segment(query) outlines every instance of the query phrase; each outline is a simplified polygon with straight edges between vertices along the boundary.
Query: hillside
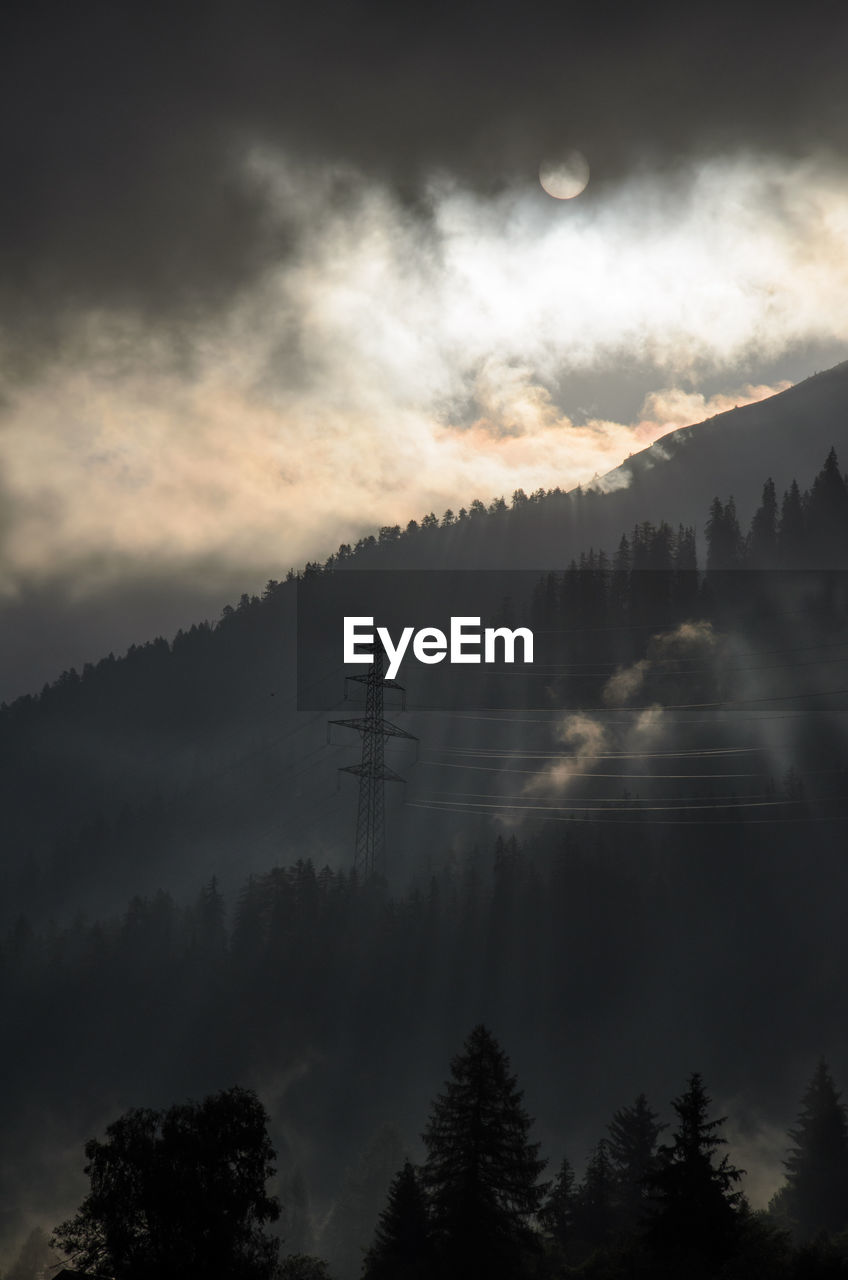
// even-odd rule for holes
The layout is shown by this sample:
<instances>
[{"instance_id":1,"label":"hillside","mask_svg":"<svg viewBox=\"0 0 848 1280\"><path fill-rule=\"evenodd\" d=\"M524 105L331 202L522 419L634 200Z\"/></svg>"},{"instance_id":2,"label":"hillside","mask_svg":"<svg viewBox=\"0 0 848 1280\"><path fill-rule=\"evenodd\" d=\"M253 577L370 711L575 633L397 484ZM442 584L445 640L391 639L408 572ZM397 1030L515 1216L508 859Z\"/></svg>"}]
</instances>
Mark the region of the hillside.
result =
<instances>
[{"instance_id":1,"label":"hillside","mask_svg":"<svg viewBox=\"0 0 848 1280\"><path fill-rule=\"evenodd\" d=\"M214 625L195 625L169 643L161 638L64 674L41 694L0 709L0 792L7 836L2 868L5 913L112 909L130 894L165 887L181 894L213 873L231 890L246 872L301 855L344 867L351 854L356 782L338 770L359 760L358 735L327 724L357 709L342 702L344 683L335 632L314 636L307 651L314 690L298 704L295 616L297 582L269 582L262 598L245 596ZM640 525L627 553L634 583L624 594L603 581L603 561L589 559L585 585L554 583L558 604L541 625L567 638L568 652L550 651L535 677L503 682L494 702L513 707L593 705L603 694L602 682L556 676L602 658L601 671L644 659L652 631L671 626L700 609L691 526L705 526L713 493L738 493L752 511L769 469L781 485L797 473L803 490L810 486L839 421L848 421L848 364L773 399L690 429L657 446L627 461L631 484L618 490L521 495L439 521L433 516L402 530L388 528L329 559L328 569L422 569L533 565L563 568L592 546L617 554L622 533ZM409 788L390 788L387 802L398 853L393 865L403 879L427 848L491 829L484 812L431 811L424 827L403 802L432 791L409 743L390 747L394 769L411 780ZM412 671L411 712L404 724L429 749L447 740L472 748L491 727L433 719L433 687L416 687ZM502 592L527 621L540 574L533 570ZM679 585L635 593L639 568L665 570ZM810 539L783 567L824 560ZM840 534L826 563L844 565ZM616 640L602 656L597 646L604 637ZM482 692L477 705L494 700ZM317 565L307 572L320 582Z\"/></svg>"},{"instance_id":2,"label":"hillside","mask_svg":"<svg viewBox=\"0 0 848 1280\"><path fill-rule=\"evenodd\" d=\"M803 486L834 444L845 468L848 456L848 364L842 364L765 401L674 432L603 477L592 492L537 491L525 500L468 493L468 512L452 512L445 528L445 513L431 513L410 522L411 534L397 526L378 529L358 541L358 554L350 559L351 546L340 548L346 567L558 567L592 547L614 551L622 532L644 519L694 525L700 535L712 497L734 495L742 523L746 528L767 475L771 473L780 495L795 475ZM119 586L108 584L82 600L62 578L21 588L18 595L0 601L0 701L35 691L65 668L96 661L111 650L117 654L157 633L169 636L205 618L219 617L222 603L257 585L246 572L240 577L230 570L226 583L202 565L196 575L160 579L130 574ZM275 577L294 569L282 548Z\"/></svg>"},{"instance_id":3,"label":"hillside","mask_svg":"<svg viewBox=\"0 0 848 1280\"><path fill-rule=\"evenodd\" d=\"M407 671L408 711L388 692L385 713L419 740L387 744L386 763L408 781L387 788L388 884L351 875L358 780L338 770L359 761L359 734L332 721L362 714L328 637L316 637L316 703L299 710L296 686L296 604L316 585L363 589L367 577L312 569L225 610L221 619L66 673L41 693L0 709L0 802L4 817L0 975L12 1054L0 1118L13 1158L0 1170L1 1236L22 1238L26 1211L50 1223L79 1198L81 1142L127 1107L198 1095L243 1080L267 1098L284 1179L305 1176L339 1280L358 1274L360 1232L370 1231L376 1207L354 1213L353 1243L333 1242L357 1156L387 1121L413 1152L432 1082L468 1028L484 1018L517 1050L546 1148L583 1158L608 1113L640 1089L668 1098L694 1064L703 1067L723 1100L734 1090L763 1108L749 1143L765 1189L776 1186L778 1159L755 1144L787 1120L787 1099L823 1048L841 1079L848 1073L845 1023L821 979L845 962L842 896L848 767L848 589L845 572L786 570L787 562L845 567L848 487L828 450L847 383L843 366L820 405L829 422L803 433L790 426L816 381L781 397L778 416L715 419L630 463L631 485L610 493L532 495L381 533L331 559L329 570L546 563L557 572L519 574L515 590L496 604L538 629L539 669L529 673L495 669L474 706L437 700ZM753 562L729 502L711 503L714 491L756 505L769 469L781 485L762 423L791 439L805 501L758 510L759 545L774 569L724 572L722 556ZM745 491L714 457L749 430ZM696 564L692 524L709 530L710 559ZM422 574L377 576L417 594ZM587 547L614 552L616 569Z\"/></svg>"},{"instance_id":4,"label":"hillside","mask_svg":"<svg viewBox=\"0 0 848 1280\"><path fill-rule=\"evenodd\" d=\"M845 467L848 462L848 360L763 401L726 412L701 423L671 433L603 477L601 486L610 490L610 512L604 523L629 527L642 508L654 512L654 519L688 523L696 512L705 510L714 496L733 494L741 520L746 527L759 500L764 472L772 476L779 494L808 472L810 457L824 458L831 447L835 447Z\"/></svg>"},{"instance_id":5,"label":"hillside","mask_svg":"<svg viewBox=\"0 0 848 1280\"><path fill-rule=\"evenodd\" d=\"M354 549L343 547L330 563L354 567L444 567L545 568L562 566L591 547L613 553L621 536L642 520L695 526L703 553L703 528L712 498L733 496L742 526L746 530L761 496L764 480L771 475L779 498L795 477L803 488L833 446L845 467L848 456L848 361L775 396L673 432L630 458L587 489L540 491L490 503L473 502L467 512L449 513L449 522L432 514L407 529L385 528L376 536L361 540Z\"/></svg>"}]
</instances>

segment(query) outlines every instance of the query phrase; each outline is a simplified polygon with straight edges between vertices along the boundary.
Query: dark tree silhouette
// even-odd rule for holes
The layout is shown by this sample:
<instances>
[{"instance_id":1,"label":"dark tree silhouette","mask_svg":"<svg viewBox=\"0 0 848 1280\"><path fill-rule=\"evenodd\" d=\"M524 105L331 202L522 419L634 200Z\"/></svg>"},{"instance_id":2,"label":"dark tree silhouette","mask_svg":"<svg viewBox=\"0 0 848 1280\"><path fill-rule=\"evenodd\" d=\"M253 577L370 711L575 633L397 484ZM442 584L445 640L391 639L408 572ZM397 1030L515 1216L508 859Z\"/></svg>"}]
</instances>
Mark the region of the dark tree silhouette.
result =
<instances>
[{"instance_id":1,"label":"dark tree silhouette","mask_svg":"<svg viewBox=\"0 0 848 1280\"><path fill-rule=\"evenodd\" d=\"M160 1280L225 1277L229 1280L263 1280L273 1274L279 1242L263 1233L262 1225L279 1217L279 1203L265 1193L265 1182L274 1172L274 1152L266 1131L267 1116L255 1093L235 1087L195 1103L190 1102L162 1111L132 1109L107 1128L105 1141L91 1139L85 1146L91 1189L75 1216L56 1228L51 1243L70 1256L78 1267L121 1280L137 1280L154 1275Z\"/></svg>"},{"instance_id":2,"label":"dark tree silhouette","mask_svg":"<svg viewBox=\"0 0 848 1280\"><path fill-rule=\"evenodd\" d=\"M707 560L707 571L736 569L742 564L743 541L736 512L734 499L732 495L723 506L718 496L713 500L705 529L705 533L708 547Z\"/></svg>"},{"instance_id":3,"label":"dark tree silhouette","mask_svg":"<svg viewBox=\"0 0 848 1280\"><path fill-rule=\"evenodd\" d=\"M808 1240L821 1231L835 1233L848 1227L848 1125L846 1111L825 1061L821 1060L804 1094L795 1127L788 1133L792 1143L785 1162L787 1180L770 1205L773 1215L787 1224L799 1240Z\"/></svg>"},{"instance_id":4,"label":"dark tree silhouette","mask_svg":"<svg viewBox=\"0 0 848 1280\"><path fill-rule=\"evenodd\" d=\"M574 1210L574 1232L581 1244L591 1250L598 1248L609 1242L616 1233L618 1224L617 1215L615 1174L609 1157L607 1141L603 1138L598 1144L588 1162L585 1174L576 1194Z\"/></svg>"},{"instance_id":5,"label":"dark tree silhouette","mask_svg":"<svg viewBox=\"0 0 848 1280\"><path fill-rule=\"evenodd\" d=\"M434 1273L432 1261L433 1248L428 1203L420 1178L411 1162L407 1160L390 1187L386 1206L380 1216L373 1243L366 1256L363 1271L364 1280L420 1280Z\"/></svg>"},{"instance_id":6,"label":"dark tree silhouette","mask_svg":"<svg viewBox=\"0 0 848 1280\"><path fill-rule=\"evenodd\" d=\"M294 1253L285 1257L278 1266L274 1274L274 1280L332 1280L331 1274L326 1263L323 1259L306 1254Z\"/></svg>"},{"instance_id":7,"label":"dark tree silhouette","mask_svg":"<svg viewBox=\"0 0 848 1280\"><path fill-rule=\"evenodd\" d=\"M573 1235L576 1192L576 1180L574 1171L568 1160L564 1158L556 1178L552 1184L539 1216L544 1229L560 1248L565 1248L571 1241Z\"/></svg>"},{"instance_id":8,"label":"dark tree silhouette","mask_svg":"<svg viewBox=\"0 0 848 1280\"><path fill-rule=\"evenodd\" d=\"M770 476L763 487L761 503L754 515L748 537L746 562L748 567L756 569L773 568L777 559L777 541L778 507L775 486Z\"/></svg>"},{"instance_id":9,"label":"dark tree silhouette","mask_svg":"<svg viewBox=\"0 0 848 1280\"><path fill-rule=\"evenodd\" d=\"M789 489L783 495L778 533L778 552L781 568L796 568L805 563L807 556L807 546L803 502L797 481L793 479Z\"/></svg>"},{"instance_id":10,"label":"dark tree silhouette","mask_svg":"<svg viewBox=\"0 0 848 1280\"><path fill-rule=\"evenodd\" d=\"M823 467L814 480L810 493L806 511L807 532L811 556L817 565L834 566L841 563L848 543L848 487L840 471L836 451L831 448Z\"/></svg>"},{"instance_id":11,"label":"dark tree silhouette","mask_svg":"<svg viewBox=\"0 0 848 1280\"><path fill-rule=\"evenodd\" d=\"M632 1107L626 1107L616 1111L609 1126L608 1152L615 1174L621 1226L628 1231L638 1225L649 1202L648 1178L656 1167L656 1151L659 1135L666 1126L659 1123L657 1115L649 1106L645 1095L640 1093Z\"/></svg>"},{"instance_id":12,"label":"dark tree silhouette","mask_svg":"<svg viewBox=\"0 0 848 1280\"><path fill-rule=\"evenodd\" d=\"M731 1256L738 1241L738 1212L743 1194L734 1188L743 1172L731 1165L727 1155L716 1161L718 1149L727 1143L719 1132L725 1118L708 1120L710 1101L699 1074L695 1073L690 1077L687 1090L672 1103L678 1122L671 1146L660 1147L658 1167L649 1180L655 1203L648 1227L648 1241L653 1250L670 1265L672 1273L692 1277L708 1274L709 1266Z\"/></svg>"},{"instance_id":13,"label":"dark tree silhouette","mask_svg":"<svg viewBox=\"0 0 848 1280\"><path fill-rule=\"evenodd\" d=\"M538 1158L539 1144L528 1141L531 1121L522 1106L522 1095L504 1052L486 1028L479 1024L471 1033L461 1053L451 1062L451 1078L435 1103L424 1137L428 1155L423 1171L424 1184L430 1195L440 1275L491 1280L502 1277L514 1280L522 1274L524 1255L536 1247L529 1221L538 1211L547 1187L538 1181L546 1161Z\"/></svg>"},{"instance_id":14,"label":"dark tree silhouette","mask_svg":"<svg viewBox=\"0 0 848 1280\"><path fill-rule=\"evenodd\" d=\"M326 1256L333 1274L343 1280L350 1280L359 1273L363 1256L368 1247L377 1220L398 1166L404 1158L402 1139L392 1126L383 1123L373 1135L353 1167L346 1172L342 1189L322 1235L322 1251Z\"/></svg>"},{"instance_id":15,"label":"dark tree silhouette","mask_svg":"<svg viewBox=\"0 0 848 1280\"><path fill-rule=\"evenodd\" d=\"M214 875L200 892L195 912L196 928L196 945L198 953L205 963L214 963L222 957L226 947L225 905L217 880Z\"/></svg>"}]
</instances>

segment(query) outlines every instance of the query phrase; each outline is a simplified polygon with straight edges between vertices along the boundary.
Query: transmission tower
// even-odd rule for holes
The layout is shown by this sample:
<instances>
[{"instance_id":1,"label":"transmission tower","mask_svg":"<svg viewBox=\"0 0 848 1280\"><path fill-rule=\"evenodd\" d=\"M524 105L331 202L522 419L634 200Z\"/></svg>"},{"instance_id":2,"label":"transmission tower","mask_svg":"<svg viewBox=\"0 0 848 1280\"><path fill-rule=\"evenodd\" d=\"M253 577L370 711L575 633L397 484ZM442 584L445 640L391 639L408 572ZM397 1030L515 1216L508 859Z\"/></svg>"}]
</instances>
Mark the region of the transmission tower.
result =
<instances>
[{"instance_id":1,"label":"transmission tower","mask_svg":"<svg viewBox=\"0 0 848 1280\"><path fill-rule=\"evenodd\" d=\"M385 814L384 785L386 781L404 782L404 778L386 766L384 759L385 743L389 737L399 737L417 741L415 736L383 718L383 690L389 688L404 691L396 681L383 678L383 654L375 651L375 658L367 673L347 678L366 685L365 715L357 717L332 720L328 723L358 730L362 741L361 763L343 767L339 770L359 776L359 790L354 859L354 868L362 881L385 872Z\"/></svg>"}]
</instances>

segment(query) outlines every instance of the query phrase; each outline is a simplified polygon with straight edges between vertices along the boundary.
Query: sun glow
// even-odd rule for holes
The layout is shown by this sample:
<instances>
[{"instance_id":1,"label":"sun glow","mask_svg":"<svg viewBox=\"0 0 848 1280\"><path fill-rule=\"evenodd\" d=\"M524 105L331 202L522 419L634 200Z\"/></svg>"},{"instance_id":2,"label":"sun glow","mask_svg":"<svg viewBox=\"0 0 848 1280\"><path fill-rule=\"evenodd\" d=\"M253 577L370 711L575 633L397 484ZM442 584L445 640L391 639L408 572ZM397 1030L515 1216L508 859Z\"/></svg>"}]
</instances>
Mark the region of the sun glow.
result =
<instances>
[{"instance_id":1,"label":"sun glow","mask_svg":"<svg viewBox=\"0 0 848 1280\"><path fill-rule=\"evenodd\" d=\"M701 167L669 189L636 180L561 218L559 207L524 189L488 200L446 182L433 182L424 225L385 190L360 183L343 209L327 205L327 174L298 172L264 152L250 160L271 198L298 231L293 255L272 265L221 321L196 331L188 363L173 359L159 334L120 326L114 316L91 317L90 356L21 388L6 410L0 441L0 474L17 519L5 545L5 581L90 557L99 574L110 571L103 545L119 556L267 564L284 552L290 563L330 551L363 528L467 504L471 497L585 483L672 428L766 395L786 384L749 386L740 372L800 344L848 338L848 178L812 163L792 169L744 158ZM644 391L626 421L570 402L569 379L587 370L612 381L621 366L640 368ZM723 377L723 393L704 396L701 379Z\"/></svg>"},{"instance_id":2,"label":"sun glow","mask_svg":"<svg viewBox=\"0 0 848 1280\"><path fill-rule=\"evenodd\" d=\"M539 168L539 182L548 195L559 200L570 200L581 194L587 187L590 175L588 162L583 154L575 149L561 156L544 160Z\"/></svg>"}]
</instances>

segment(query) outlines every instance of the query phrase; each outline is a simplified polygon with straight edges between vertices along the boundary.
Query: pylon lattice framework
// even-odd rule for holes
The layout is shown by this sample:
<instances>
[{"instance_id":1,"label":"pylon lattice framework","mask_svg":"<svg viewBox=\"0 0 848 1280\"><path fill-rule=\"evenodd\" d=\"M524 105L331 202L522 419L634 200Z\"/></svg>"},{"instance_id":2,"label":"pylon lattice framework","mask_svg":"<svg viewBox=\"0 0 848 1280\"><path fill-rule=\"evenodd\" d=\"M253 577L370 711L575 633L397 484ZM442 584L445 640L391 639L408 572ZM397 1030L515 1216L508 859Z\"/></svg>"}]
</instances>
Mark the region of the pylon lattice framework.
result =
<instances>
[{"instance_id":1,"label":"pylon lattice framework","mask_svg":"<svg viewBox=\"0 0 848 1280\"><path fill-rule=\"evenodd\" d=\"M417 741L416 737L383 717L383 693L385 688L404 690L396 681L383 678L383 655L378 651L366 674L347 677L366 686L365 716L332 720L328 723L359 730L362 742L361 763L343 767L339 770L359 776L359 787L354 862L354 868L361 879L365 880L377 874L385 875L385 808L384 785L386 781L404 782L403 777L385 765L384 752L385 743L389 737L399 737Z\"/></svg>"}]
</instances>

